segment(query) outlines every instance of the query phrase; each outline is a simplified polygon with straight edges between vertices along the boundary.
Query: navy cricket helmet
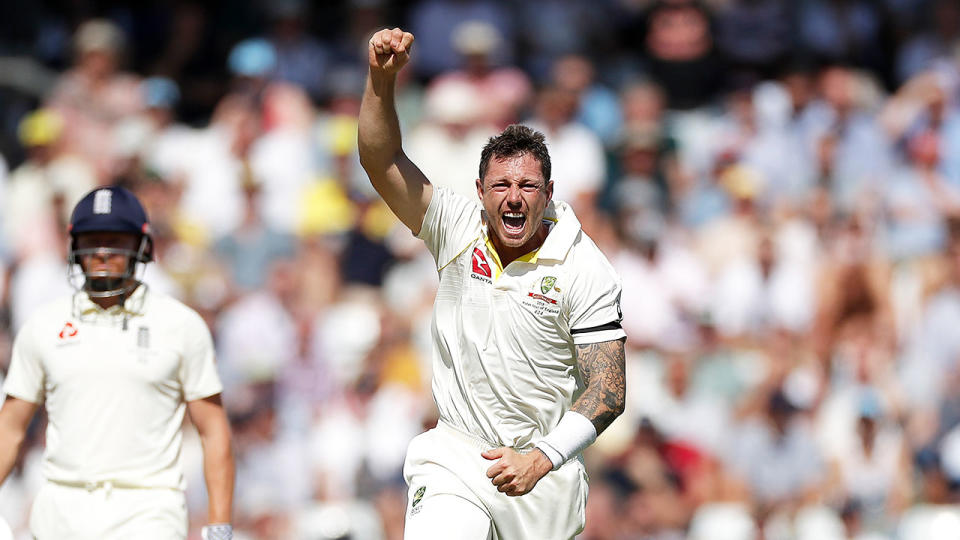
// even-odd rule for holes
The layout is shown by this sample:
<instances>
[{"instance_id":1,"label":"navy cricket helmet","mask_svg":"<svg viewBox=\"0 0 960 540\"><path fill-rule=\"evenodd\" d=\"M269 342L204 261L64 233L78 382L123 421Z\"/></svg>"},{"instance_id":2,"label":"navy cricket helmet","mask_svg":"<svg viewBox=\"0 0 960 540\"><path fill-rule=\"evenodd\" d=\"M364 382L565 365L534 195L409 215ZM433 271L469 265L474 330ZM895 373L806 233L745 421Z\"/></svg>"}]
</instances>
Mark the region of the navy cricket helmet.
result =
<instances>
[{"instance_id":1,"label":"navy cricket helmet","mask_svg":"<svg viewBox=\"0 0 960 540\"><path fill-rule=\"evenodd\" d=\"M138 263L144 264L154 260L153 242L148 217L142 205L133 193L119 185L94 189L79 201L73 210L68 228L70 239L68 262L79 267L85 279L82 287L90 293L96 293L96 296L109 296L126 293L133 289L128 284L120 283L128 281L135 276ZM82 268L81 257L96 253L118 253L128 256L131 261L123 275L105 275L88 273ZM86 249L79 249L77 239L81 234L103 232L129 233L138 239L136 251L124 249L104 248L98 247ZM78 275L71 270L71 284Z\"/></svg>"}]
</instances>

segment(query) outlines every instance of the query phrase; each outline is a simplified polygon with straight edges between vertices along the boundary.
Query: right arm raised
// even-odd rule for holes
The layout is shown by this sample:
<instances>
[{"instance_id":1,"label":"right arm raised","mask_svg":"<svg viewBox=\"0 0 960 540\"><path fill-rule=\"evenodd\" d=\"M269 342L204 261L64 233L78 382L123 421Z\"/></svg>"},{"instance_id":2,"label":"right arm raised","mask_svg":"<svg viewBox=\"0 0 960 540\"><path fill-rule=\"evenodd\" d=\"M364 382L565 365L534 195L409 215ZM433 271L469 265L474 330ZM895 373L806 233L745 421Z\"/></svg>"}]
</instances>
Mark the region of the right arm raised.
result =
<instances>
[{"instance_id":1,"label":"right arm raised","mask_svg":"<svg viewBox=\"0 0 960 540\"><path fill-rule=\"evenodd\" d=\"M395 110L394 97L397 73L409 60L410 49L414 39L413 35L398 28L377 31L370 40L368 53L369 73L359 113L358 142L360 161L374 187L394 213L414 234L418 234L432 195L432 184L402 150L399 121Z\"/></svg>"},{"instance_id":2,"label":"right arm raised","mask_svg":"<svg viewBox=\"0 0 960 540\"><path fill-rule=\"evenodd\" d=\"M8 395L0 409L0 486L4 482L15 464L20 447L25 438L27 429L39 405L20 399Z\"/></svg>"}]
</instances>

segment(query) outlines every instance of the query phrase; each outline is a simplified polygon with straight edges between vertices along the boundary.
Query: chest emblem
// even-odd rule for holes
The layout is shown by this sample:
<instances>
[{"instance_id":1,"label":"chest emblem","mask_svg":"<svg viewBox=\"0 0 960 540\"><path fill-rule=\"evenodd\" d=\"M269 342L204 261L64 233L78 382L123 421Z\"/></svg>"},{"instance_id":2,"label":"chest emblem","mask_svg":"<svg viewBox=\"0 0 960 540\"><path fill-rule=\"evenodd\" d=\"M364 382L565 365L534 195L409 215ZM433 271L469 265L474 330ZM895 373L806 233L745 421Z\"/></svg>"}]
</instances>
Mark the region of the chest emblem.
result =
<instances>
[{"instance_id":1,"label":"chest emblem","mask_svg":"<svg viewBox=\"0 0 960 540\"><path fill-rule=\"evenodd\" d=\"M478 248L474 248L472 256L472 272L471 276L482 281L492 282L492 270L483 252Z\"/></svg>"},{"instance_id":2,"label":"chest emblem","mask_svg":"<svg viewBox=\"0 0 960 540\"><path fill-rule=\"evenodd\" d=\"M66 322L64 326L58 335L60 340L64 340L78 336L78 330L75 325L71 322Z\"/></svg>"},{"instance_id":3,"label":"chest emblem","mask_svg":"<svg viewBox=\"0 0 960 540\"><path fill-rule=\"evenodd\" d=\"M556 276L546 276L541 279L540 289L543 294L548 294L554 286L556 282Z\"/></svg>"},{"instance_id":4,"label":"chest emblem","mask_svg":"<svg viewBox=\"0 0 960 540\"><path fill-rule=\"evenodd\" d=\"M539 285L540 293L535 292L528 292L527 297L537 301L533 304L538 305L538 309L543 309L543 304L551 305L550 311L555 312L554 306L558 306L558 300L549 296L550 292L555 292L559 293L559 288L555 287L557 277L553 276L545 276L540 280ZM536 284L533 287L534 291L538 288Z\"/></svg>"}]
</instances>

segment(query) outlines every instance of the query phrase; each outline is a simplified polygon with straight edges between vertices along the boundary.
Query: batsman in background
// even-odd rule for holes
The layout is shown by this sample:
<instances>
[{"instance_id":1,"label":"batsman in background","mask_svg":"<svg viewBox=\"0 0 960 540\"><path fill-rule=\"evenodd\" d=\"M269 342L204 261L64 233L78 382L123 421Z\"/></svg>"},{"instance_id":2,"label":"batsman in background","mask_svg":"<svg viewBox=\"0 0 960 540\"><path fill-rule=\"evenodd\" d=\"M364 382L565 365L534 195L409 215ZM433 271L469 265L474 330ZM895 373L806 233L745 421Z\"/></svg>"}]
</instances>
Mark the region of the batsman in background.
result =
<instances>
[{"instance_id":1,"label":"batsman in background","mask_svg":"<svg viewBox=\"0 0 960 540\"><path fill-rule=\"evenodd\" d=\"M216 371L211 335L201 316L175 299L152 292L138 278L140 268L153 259L153 245L146 213L134 194L121 187L109 187L92 191L76 205L69 224L71 281L78 289L77 293L38 308L17 334L4 389L6 396L0 415L0 484L10 473L29 424L39 405L45 406L48 419L43 469L47 481L33 503L29 527L37 540L186 539L188 524L180 459L184 413L188 412L202 440L205 479L209 498L209 523L203 530L204 540L230 539L234 470L229 424L220 400L222 386Z\"/></svg>"},{"instance_id":2,"label":"batsman in background","mask_svg":"<svg viewBox=\"0 0 960 540\"><path fill-rule=\"evenodd\" d=\"M408 61L415 36L397 28L378 31L369 42L369 75L361 107L359 125L360 160L373 185L400 220L425 243L435 259L440 279L432 322L433 350L433 395L439 411L439 426L411 440L403 469L409 492L404 537L408 539L570 539L584 528L587 480L579 454L623 411L625 395L624 349L625 335L620 323L620 280L566 203L552 200L551 165L543 134L515 124L489 140L480 157L477 199L466 199L443 187L434 187L404 153L394 99L396 75Z\"/></svg>"}]
</instances>

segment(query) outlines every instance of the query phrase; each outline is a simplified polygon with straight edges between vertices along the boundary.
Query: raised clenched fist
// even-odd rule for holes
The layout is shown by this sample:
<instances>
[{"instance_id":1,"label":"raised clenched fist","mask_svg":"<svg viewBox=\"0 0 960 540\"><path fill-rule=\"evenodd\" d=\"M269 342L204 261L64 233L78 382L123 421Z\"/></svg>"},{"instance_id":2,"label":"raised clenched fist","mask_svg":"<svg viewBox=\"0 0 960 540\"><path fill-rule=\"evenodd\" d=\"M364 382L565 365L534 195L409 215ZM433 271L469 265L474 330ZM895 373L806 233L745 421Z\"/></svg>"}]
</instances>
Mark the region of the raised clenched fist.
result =
<instances>
[{"instance_id":1,"label":"raised clenched fist","mask_svg":"<svg viewBox=\"0 0 960 540\"><path fill-rule=\"evenodd\" d=\"M368 56L371 70L379 70L387 74L395 74L409 61L411 48L414 40L414 35L399 28L393 29L384 29L377 32L370 38Z\"/></svg>"}]
</instances>

